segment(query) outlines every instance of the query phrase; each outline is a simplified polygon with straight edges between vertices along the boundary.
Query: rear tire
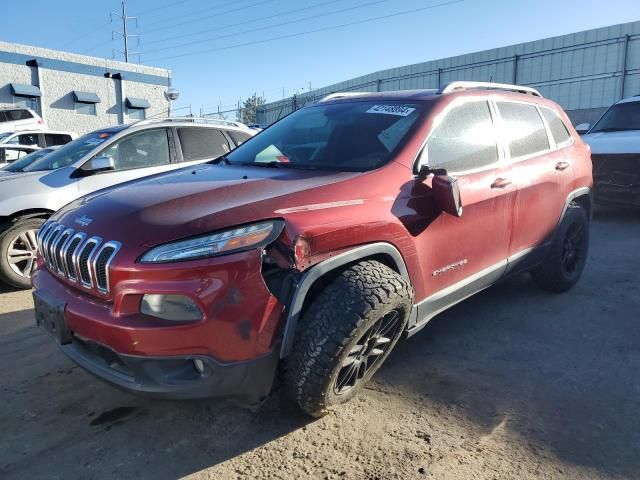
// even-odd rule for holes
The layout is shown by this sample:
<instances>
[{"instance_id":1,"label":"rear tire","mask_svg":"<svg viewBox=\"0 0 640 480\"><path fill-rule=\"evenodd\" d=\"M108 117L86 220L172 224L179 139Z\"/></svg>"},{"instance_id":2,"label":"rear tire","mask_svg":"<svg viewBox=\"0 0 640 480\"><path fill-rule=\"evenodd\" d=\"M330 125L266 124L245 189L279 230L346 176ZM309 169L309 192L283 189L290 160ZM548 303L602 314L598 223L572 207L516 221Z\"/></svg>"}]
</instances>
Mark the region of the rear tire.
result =
<instances>
[{"instance_id":1,"label":"rear tire","mask_svg":"<svg viewBox=\"0 0 640 480\"><path fill-rule=\"evenodd\" d=\"M37 232L44 222L44 219L34 218L16 222L6 230L0 233L0 281L19 289L31 289L31 275L35 266L37 250L36 237Z\"/></svg>"},{"instance_id":2,"label":"rear tire","mask_svg":"<svg viewBox=\"0 0 640 480\"><path fill-rule=\"evenodd\" d=\"M589 249L589 222L587 214L584 208L576 204L571 204L567 210L564 217L559 226L547 257L543 263L530 272L537 286L545 290L556 293L562 293L573 287L579 281L585 266Z\"/></svg>"},{"instance_id":3,"label":"rear tire","mask_svg":"<svg viewBox=\"0 0 640 480\"><path fill-rule=\"evenodd\" d=\"M404 332L412 307L413 291L407 280L385 265L376 261L364 261L344 269L318 296L300 320L292 353L283 362L282 375L287 394L303 411L314 417L324 416L331 408L348 401L362 389L364 385L380 367Z\"/></svg>"}]
</instances>

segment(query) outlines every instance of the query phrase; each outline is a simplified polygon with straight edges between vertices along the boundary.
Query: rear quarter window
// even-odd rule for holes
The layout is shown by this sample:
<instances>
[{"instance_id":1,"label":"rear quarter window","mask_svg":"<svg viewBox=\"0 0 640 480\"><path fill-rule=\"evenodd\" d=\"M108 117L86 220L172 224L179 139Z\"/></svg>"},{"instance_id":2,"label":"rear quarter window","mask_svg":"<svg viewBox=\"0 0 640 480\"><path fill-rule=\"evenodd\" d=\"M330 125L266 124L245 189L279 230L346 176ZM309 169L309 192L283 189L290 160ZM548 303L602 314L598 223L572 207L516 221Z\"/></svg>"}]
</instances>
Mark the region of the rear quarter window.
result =
<instances>
[{"instance_id":1,"label":"rear quarter window","mask_svg":"<svg viewBox=\"0 0 640 480\"><path fill-rule=\"evenodd\" d=\"M543 107L541 109L552 135L554 140L557 145L562 145L567 143L571 138L569 131L565 124L557 113L551 109Z\"/></svg>"},{"instance_id":2,"label":"rear quarter window","mask_svg":"<svg viewBox=\"0 0 640 480\"><path fill-rule=\"evenodd\" d=\"M516 158L543 152L550 149L548 136L541 117L535 105L531 104L508 102L497 102L498 109L502 120L502 128L509 146L510 153L512 158Z\"/></svg>"},{"instance_id":3,"label":"rear quarter window","mask_svg":"<svg viewBox=\"0 0 640 480\"><path fill-rule=\"evenodd\" d=\"M72 140L70 135L62 134L45 134L45 140L46 146L57 146L64 145Z\"/></svg>"},{"instance_id":4,"label":"rear quarter window","mask_svg":"<svg viewBox=\"0 0 640 480\"><path fill-rule=\"evenodd\" d=\"M221 131L213 128L179 128L178 133L184 161L191 161L213 159L224 155L230 151L230 147L225 137Z\"/></svg>"},{"instance_id":5,"label":"rear quarter window","mask_svg":"<svg viewBox=\"0 0 640 480\"><path fill-rule=\"evenodd\" d=\"M231 138L236 145L240 145L246 141L250 138L251 138L251 135L241 132L231 130L227 130L226 132Z\"/></svg>"}]
</instances>

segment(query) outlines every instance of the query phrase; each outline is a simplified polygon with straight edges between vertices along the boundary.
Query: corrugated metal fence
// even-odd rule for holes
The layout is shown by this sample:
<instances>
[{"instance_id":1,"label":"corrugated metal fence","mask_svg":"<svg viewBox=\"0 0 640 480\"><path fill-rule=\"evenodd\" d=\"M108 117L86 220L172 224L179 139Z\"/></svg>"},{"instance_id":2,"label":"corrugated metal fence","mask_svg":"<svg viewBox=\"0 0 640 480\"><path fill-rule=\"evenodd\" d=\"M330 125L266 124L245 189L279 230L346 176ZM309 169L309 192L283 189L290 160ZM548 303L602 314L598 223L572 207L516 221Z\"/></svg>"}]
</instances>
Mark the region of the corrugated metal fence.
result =
<instances>
[{"instance_id":1,"label":"corrugated metal fence","mask_svg":"<svg viewBox=\"0 0 640 480\"><path fill-rule=\"evenodd\" d=\"M258 110L258 122L269 124L303 106L314 103L329 93L352 91L381 91L432 88L436 88L454 80L490 81L534 86L546 97L550 98L562 105L574 122L592 121L598 117L605 108L621 98L640 94L640 21L488 50L386 70L363 76L265 105Z\"/></svg>"}]
</instances>

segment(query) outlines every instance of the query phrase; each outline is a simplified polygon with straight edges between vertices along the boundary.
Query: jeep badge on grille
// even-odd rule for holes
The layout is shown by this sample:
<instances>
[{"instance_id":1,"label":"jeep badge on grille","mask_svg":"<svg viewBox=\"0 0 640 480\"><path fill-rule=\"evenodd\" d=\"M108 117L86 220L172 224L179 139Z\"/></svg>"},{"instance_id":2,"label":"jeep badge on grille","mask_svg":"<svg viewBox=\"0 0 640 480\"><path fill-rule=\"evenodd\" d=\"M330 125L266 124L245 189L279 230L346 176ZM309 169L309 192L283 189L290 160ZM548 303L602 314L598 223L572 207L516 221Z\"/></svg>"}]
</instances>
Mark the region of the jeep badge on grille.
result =
<instances>
[{"instance_id":1,"label":"jeep badge on grille","mask_svg":"<svg viewBox=\"0 0 640 480\"><path fill-rule=\"evenodd\" d=\"M75 220L75 223L80 225L84 227L88 226L93 220L93 219L85 215L83 215Z\"/></svg>"}]
</instances>

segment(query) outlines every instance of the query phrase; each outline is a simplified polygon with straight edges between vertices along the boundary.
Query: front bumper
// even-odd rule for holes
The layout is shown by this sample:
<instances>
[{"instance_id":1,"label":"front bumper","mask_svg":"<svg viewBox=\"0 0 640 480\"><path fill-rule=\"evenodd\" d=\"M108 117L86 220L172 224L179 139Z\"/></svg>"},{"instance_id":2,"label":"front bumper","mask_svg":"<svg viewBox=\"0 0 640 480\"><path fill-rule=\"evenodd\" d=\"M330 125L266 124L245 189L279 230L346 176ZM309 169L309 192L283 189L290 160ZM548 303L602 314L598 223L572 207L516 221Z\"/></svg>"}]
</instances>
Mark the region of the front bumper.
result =
<instances>
[{"instance_id":1,"label":"front bumper","mask_svg":"<svg viewBox=\"0 0 640 480\"><path fill-rule=\"evenodd\" d=\"M245 252L240 254L195 262L129 271L114 282L115 292L111 298L103 298L79 289L40 266L33 275L34 296L56 306L64 320L65 337L61 347L65 354L92 374L118 387L129 391L158 397L178 399L221 396L238 397L247 402L255 402L267 394L273 381L278 361L284 307L268 290L260 272L260 257L258 252ZM189 296L197 303L203 313L201 321L171 322L140 313L140 300L145 293L179 294ZM54 311L45 310L45 314L38 313L41 323L54 316ZM201 373L197 370L194 359L203 368Z\"/></svg>"},{"instance_id":2,"label":"front bumper","mask_svg":"<svg viewBox=\"0 0 640 480\"><path fill-rule=\"evenodd\" d=\"M201 356L150 357L119 354L109 348L86 339L73 335L71 343L61 346L62 351L77 364L92 374L116 387L129 392L156 398L177 400L216 397L231 397L248 404L256 403L268 395L272 385L279 358L277 349L259 358L247 361L223 364L210 357ZM194 360L201 360L202 373L195 366Z\"/></svg>"}]
</instances>

